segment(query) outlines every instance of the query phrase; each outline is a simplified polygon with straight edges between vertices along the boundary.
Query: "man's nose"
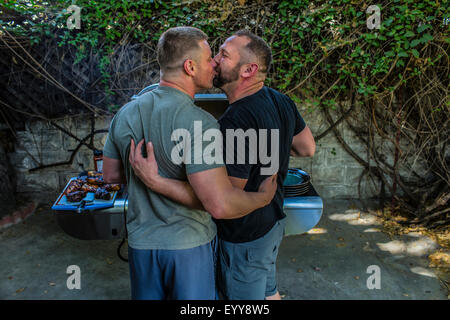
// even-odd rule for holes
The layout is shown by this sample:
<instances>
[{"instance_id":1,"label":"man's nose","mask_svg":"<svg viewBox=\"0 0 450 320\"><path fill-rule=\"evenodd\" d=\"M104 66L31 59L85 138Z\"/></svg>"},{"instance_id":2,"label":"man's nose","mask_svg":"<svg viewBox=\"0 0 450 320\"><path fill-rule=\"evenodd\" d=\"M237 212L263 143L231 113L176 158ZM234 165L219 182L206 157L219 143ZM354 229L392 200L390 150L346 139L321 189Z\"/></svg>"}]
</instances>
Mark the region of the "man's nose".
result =
<instances>
[{"instance_id":1,"label":"man's nose","mask_svg":"<svg viewBox=\"0 0 450 320\"><path fill-rule=\"evenodd\" d=\"M212 67L215 68L216 68L218 64L216 60L215 59L214 57L211 61Z\"/></svg>"},{"instance_id":2,"label":"man's nose","mask_svg":"<svg viewBox=\"0 0 450 320\"><path fill-rule=\"evenodd\" d=\"M217 54L213 59L216 65L219 65L219 55L221 54Z\"/></svg>"}]
</instances>

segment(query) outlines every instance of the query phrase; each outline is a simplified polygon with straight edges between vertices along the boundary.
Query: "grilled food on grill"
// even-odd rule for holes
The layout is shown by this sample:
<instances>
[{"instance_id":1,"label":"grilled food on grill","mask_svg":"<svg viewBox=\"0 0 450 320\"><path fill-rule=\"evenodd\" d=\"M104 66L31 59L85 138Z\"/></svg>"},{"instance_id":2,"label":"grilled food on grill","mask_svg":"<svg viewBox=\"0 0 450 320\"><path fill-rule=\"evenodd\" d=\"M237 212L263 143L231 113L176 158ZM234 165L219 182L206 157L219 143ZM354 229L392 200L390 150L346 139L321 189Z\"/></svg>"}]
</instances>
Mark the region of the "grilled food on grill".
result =
<instances>
[{"instance_id":1,"label":"grilled food on grill","mask_svg":"<svg viewBox=\"0 0 450 320\"><path fill-rule=\"evenodd\" d=\"M111 194L104 188L98 188L95 194L95 199L108 200L112 199L111 198Z\"/></svg>"},{"instance_id":2,"label":"grilled food on grill","mask_svg":"<svg viewBox=\"0 0 450 320\"><path fill-rule=\"evenodd\" d=\"M67 188L65 192L66 195L75 191L79 191L83 185L85 183L78 179L74 179Z\"/></svg>"},{"instance_id":3,"label":"grilled food on grill","mask_svg":"<svg viewBox=\"0 0 450 320\"><path fill-rule=\"evenodd\" d=\"M90 176L92 177L88 177L87 180L88 183L94 185L102 185L104 184L103 177L104 176Z\"/></svg>"},{"instance_id":4,"label":"grilled food on grill","mask_svg":"<svg viewBox=\"0 0 450 320\"><path fill-rule=\"evenodd\" d=\"M78 202L82 200L87 194L89 192L95 193L95 199L107 200L111 200L111 192L118 191L122 188L120 184L105 184L103 179L103 175L101 172L93 171L89 171L87 176L83 176L73 180L71 182L64 192L69 202Z\"/></svg>"},{"instance_id":5,"label":"grilled food on grill","mask_svg":"<svg viewBox=\"0 0 450 320\"><path fill-rule=\"evenodd\" d=\"M121 188L120 184L106 184L102 187L104 188L108 191L110 192L113 191L119 191Z\"/></svg>"},{"instance_id":6,"label":"grilled food on grill","mask_svg":"<svg viewBox=\"0 0 450 320\"><path fill-rule=\"evenodd\" d=\"M85 183L81 188L82 191L91 192L95 193L97 190L99 186L97 185L92 185Z\"/></svg>"},{"instance_id":7,"label":"grilled food on grill","mask_svg":"<svg viewBox=\"0 0 450 320\"><path fill-rule=\"evenodd\" d=\"M83 191L76 191L66 194L67 200L70 202L78 202L80 201L86 196L87 192Z\"/></svg>"},{"instance_id":8,"label":"grilled food on grill","mask_svg":"<svg viewBox=\"0 0 450 320\"><path fill-rule=\"evenodd\" d=\"M92 171L88 171L88 177L98 177L103 175L103 173L102 172Z\"/></svg>"}]
</instances>

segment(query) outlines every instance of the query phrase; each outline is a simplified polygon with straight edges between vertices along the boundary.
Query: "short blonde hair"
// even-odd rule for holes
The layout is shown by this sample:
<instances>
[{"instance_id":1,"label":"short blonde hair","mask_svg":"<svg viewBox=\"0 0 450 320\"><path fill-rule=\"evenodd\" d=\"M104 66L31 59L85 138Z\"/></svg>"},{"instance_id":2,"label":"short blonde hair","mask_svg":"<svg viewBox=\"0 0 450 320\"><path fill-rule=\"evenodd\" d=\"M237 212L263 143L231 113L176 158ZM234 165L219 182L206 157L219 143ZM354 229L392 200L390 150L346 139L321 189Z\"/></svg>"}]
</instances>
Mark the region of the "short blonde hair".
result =
<instances>
[{"instance_id":1,"label":"short blonde hair","mask_svg":"<svg viewBox=\"0 0 450 320\"><path fill-rule=\"evenodd\" d=\"M192 59L197 56L200 48L198 42L202 40L207 40L208 36L202 31L196 28L183 26L184 27L175 27L169 29L162 34L158 42L157 49L157 60L163 72L169 72L182 66L184 61L188 56Z\"/></svg>"}]
</instances>

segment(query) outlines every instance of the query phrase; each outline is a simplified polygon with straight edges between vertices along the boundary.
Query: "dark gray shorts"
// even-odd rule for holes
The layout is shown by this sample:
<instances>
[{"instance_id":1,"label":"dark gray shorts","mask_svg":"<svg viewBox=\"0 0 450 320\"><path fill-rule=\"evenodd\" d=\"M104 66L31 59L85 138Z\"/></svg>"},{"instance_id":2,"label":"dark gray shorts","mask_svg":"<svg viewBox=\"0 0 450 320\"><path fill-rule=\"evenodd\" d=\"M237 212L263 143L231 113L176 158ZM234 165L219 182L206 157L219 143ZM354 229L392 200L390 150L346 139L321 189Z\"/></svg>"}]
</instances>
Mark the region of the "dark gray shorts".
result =
<instances>
[{"instance_id":1,"label":"dark gray shorts","mask_svg":"<svg viewBox=\"0 0 450 320\"><path fill-rule=\"evenodd\" d=\"M270 231L262 237L250 242L240 243L233 243L225 241L219 239L219 261L218 286L221 293L225 299L234 300L263 300L268 296L274 295L277 291L276 270L276 261L280 244L283 237L286 218L277 221Z\"/></svg>"},{"instance_id":2,"label":"dark gray shorts","mask_svg":"<svg viewBox=\"0 0 450 320\"><path fill-rule=\"evenodd\" d=\"M133 300L162 300L166 299L185 300L212 300L216 299L215 277L215 263L216 237L212 242L196 247L190 249L170 250L150 250L134 249L129 246L128 251L131 286L131 296Z\"/></svg>"}]
</instances>

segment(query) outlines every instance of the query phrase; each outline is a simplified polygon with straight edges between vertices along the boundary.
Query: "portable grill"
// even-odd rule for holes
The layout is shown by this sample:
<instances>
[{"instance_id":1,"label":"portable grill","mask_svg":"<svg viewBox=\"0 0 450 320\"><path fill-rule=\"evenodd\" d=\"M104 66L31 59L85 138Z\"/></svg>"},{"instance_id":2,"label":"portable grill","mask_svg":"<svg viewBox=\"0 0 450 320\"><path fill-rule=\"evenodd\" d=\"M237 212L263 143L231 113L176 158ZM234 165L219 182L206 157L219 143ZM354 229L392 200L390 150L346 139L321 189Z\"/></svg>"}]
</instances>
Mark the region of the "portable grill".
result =
<instances>
[{"instance_id":1,"label":"portable grill","mask_svg":"<svg viewBox=\"0 0 450 320\"><path fill-rule=\"evenodd\" d=\"M126 187L123 187L120 191L116 191L111 200L96 200L88 201L84 200L74 203L64 201L64 191L74 178L72 178L57 199L52 207L55 216L58 224L66 233L73 237L83 240L107 240L125 238L126 234L126 212L128 208L128 199Z\"/></svg>"},{"instance_id":2,"label":"portable grill","mask_svg":"<svg viewBox=\"0 0 450 320\"><path fill-rule=\"evenodd\" d=\"M92 201L81 201L75 204L62 201L64 196L64 189L53 206L54 214L59 225L63 231L73 237L83 240L101 240L122 239L126 238L126 215L128 207L128 199L126 187L124 187L108 201L101 201L93 199ZM287 219L285 231L285 236L304 233L314 227L320 220L323 208L323 202L311 183L309 178L301 182L296 190L301 193L288 193L297 186L291 185L286 187L285 194L286 195L283 206ZM207 111L217 118L221 116L228 106L226 94L196 94L194 100L196 105ZM145 88L138 94L131 98L135 99L139 96L156 88L158 83ZM298 168L290 168L287 179L292 175L297 176L299 171L305 172Z\"/></svg>"}]
</instances>

